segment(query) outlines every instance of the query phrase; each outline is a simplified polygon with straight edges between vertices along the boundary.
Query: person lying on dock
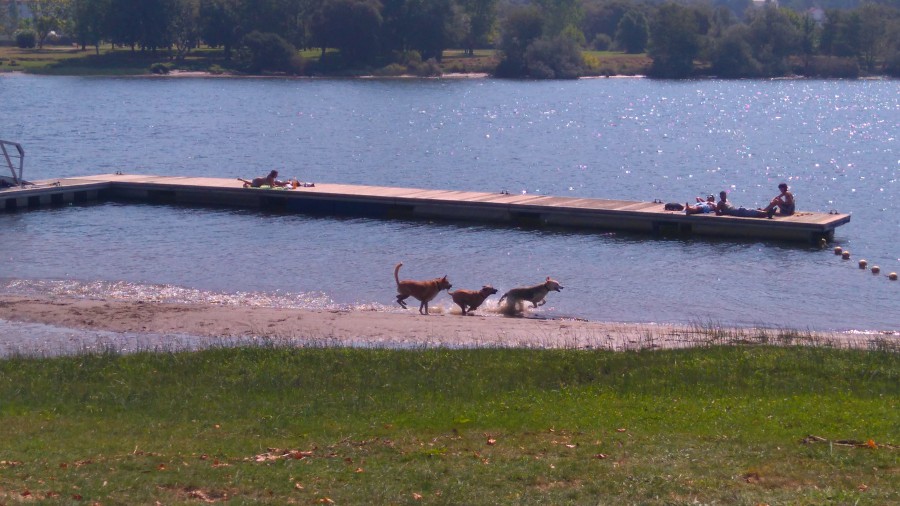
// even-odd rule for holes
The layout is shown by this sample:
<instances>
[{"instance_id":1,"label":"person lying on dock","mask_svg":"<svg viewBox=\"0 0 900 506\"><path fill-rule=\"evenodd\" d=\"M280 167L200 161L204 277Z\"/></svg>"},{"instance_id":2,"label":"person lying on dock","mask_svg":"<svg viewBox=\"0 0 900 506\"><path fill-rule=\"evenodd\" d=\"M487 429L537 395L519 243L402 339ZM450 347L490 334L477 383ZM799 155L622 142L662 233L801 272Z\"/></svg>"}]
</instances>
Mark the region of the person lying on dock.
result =
<instances>
[{"instance_id":1,"label":"person lying on dock","mask_svg":"<svg viewBox=\"0 0 900 506\"><path fill-rule=\"evenodd\" d=\"M780 215L787 216L793 215L795 211L795 201L792 192L790 192L786 183L782 182L778 186L780 194L774 197L769 204L763 211L765 211L770 219L777 208Z\"/></svg>"},{"instance_id":2,"label":"person lying on dock","mask_svg":"<svg viewBox=\"0 0 900 506\"><path fill-rule=\"evenodd\" d=\"M757 209L749 209L742 207L735 208L732 204L727 201L727 194L724 190L719 193L720 199L716 206L716 210L715 211L717 215L760 218L766 218L770 215L763 210Z\"/></svg>"},{"instance_id":3,"label":"person lying on dock","mask_svg":"<svg viewBox=\"0 0 900 506\"><path fill-rule=\"evenodd\" d=\"M266 177L258 177L251 180L247 180L242 178L236 178L244 183L244 187L259 188L263 186L269 186L273 188L278 187L285 187L291 185L291 182L285 182L277 180L278 174L278 170L272 170Z\"/></svg>"},{"instance_id":4,"label":"person lying on dock","mask_svg":"<svg viewBox=\"0 0 900 506\"><path fill-rule=\"evenodd\" d=\"M696 197L697 204L691 206L689 203L685 203L685 214L697 214L714 212L716 208L715 195L708 195L705 201L700 197Z\"/></svg>"}]
</instances>

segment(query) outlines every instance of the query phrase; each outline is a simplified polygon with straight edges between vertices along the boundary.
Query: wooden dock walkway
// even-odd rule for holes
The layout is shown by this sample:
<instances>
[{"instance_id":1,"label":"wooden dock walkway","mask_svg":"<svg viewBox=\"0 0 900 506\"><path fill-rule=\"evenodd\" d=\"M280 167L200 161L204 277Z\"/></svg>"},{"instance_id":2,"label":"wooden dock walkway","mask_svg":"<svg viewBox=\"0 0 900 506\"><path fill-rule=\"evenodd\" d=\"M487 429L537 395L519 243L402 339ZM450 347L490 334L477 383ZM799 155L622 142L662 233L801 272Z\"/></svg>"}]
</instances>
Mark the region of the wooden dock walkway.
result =
<instances>
[{"instance_id":1,"label":"wooden dock walkway","mask_svg":"<svg viewBox=\"0 0 900 506\"><path fill-rule=\"evenodd\" d=\"M224 207L256 208L300 213L359 216L376 218L439 219L488 223L650 233L662 235L685 235L815 242L823 238L832 239L835 228L850 221L850 215L799 211L794 216L771 219L733 217L704 214L686 215L682 212L665 211L663 203L550 196L316 183L314 187L301 187L294 189L248 189L235 179L139 175L106 174L35 182L30 186L0 189L0 210L11 211L93 201L131 201Z\"/></svg>"}]
</instances>

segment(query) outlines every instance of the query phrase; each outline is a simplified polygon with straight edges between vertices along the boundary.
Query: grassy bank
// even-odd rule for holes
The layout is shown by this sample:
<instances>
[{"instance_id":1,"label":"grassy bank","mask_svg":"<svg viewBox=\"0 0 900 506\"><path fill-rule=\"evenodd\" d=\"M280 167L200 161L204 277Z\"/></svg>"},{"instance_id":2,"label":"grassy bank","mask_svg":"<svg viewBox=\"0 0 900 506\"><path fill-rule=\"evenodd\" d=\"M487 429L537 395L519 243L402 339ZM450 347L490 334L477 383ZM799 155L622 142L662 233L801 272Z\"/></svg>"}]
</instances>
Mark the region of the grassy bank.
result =
<instances>
[{"instance_id":1,"label":"grassy bank","mask_svg":"<svg viewBox=\"0 0 900 506\"><path fill-rule=\"evenodd\" d=\"M150 75L153 64L162 64L171 70L206 72L216 74L236 72L233 61L225 59L222 50L202 48L193 51L182 61L176 62L169 57L167 52L149 53L133 52L129 49L111 49L107 46L101 48L98 55L92 47L84 51L68 46L46 46L42 49L24 49L8 46L0 46L0 73L16 71L44 75ZM590 51L584 53L588 71L593 75L645 75L651 60L645 55L627 55L623 53ZM460 50L446 50L440 66L445 74L467 73L472 74L491 73L497 64L497 53L492 50L479 50L473 55L466 55ZM321 54L319 50L305 50L300 55L308 62L316 62Z\"/></svg>"},{"instance_id":2,"label":"grassy bank","mask_svg":"<svg viewBox=\"0 0 900 506\"><path fill-rule=\"evenodd\" d=\"M900 440L900 355L885 351L855 351L808 347L716 347L705 349L617 353L598 351L548 350L217 349L194 353L99 355L46 359L12 358L0 362L0 504L24 501L170 504L225 500L233 502L374 504L619 503L662 504L715 503L740 504L883 504L900 502Z\"/></svg>"}]
</instances>

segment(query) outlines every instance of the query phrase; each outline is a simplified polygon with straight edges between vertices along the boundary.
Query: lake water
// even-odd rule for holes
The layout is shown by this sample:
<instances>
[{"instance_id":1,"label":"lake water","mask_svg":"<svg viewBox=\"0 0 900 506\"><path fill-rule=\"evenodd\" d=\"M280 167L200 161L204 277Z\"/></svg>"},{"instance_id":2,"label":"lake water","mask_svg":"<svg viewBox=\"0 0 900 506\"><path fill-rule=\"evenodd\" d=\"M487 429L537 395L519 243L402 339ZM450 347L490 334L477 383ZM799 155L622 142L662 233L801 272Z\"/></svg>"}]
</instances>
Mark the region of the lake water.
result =
<instances>
[{"instance_id":1,"label":"lake water","mask_svg":"<svg viewBox=\"0 0 900 506\"><path fill-rule=\"evenodd\" d=\"M556 82L490 80L365 80L41 77L0 75L0 137L24 144L26 180L115 172L148 174L230 177L262 175L273 168L304 181L642 200L684 201L725 189L734 203L750 207L765 205L781 180L790 183L801 210L851 212L852 222L837 229L834 243L852 251L849 262L814 246L768 242L671 239L626 234L523 229L463 224L279 215L253 211L109 203L0 214L0 293L45 293L126 299L217 302L315 308L352 307L395 312L393 266L403 260L402 278L428 278L447 274L456 288L477 288L489 282L502 291L552 276L566 286L533 315L610 321L774 326L805 330L900 331L900 285L885 275L900 268L900 81L779 80L670 82L641 79L602 79ZM861 257L882 268L880 277L856 267ZM449 295L436 299L438 309L450 310Z\"/></svg>"}]
</instances>

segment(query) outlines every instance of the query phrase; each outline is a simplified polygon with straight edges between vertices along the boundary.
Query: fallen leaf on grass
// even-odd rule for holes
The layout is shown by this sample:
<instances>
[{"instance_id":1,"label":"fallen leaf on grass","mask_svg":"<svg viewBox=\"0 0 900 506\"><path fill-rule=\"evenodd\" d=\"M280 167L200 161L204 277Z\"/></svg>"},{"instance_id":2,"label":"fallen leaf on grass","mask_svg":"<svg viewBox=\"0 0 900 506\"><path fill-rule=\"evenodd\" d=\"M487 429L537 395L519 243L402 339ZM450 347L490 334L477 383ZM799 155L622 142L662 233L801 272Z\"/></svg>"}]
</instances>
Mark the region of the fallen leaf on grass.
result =
<instances>
[{"instance_id":1,"label":"fallen leaf on grass","mask_svg":"<svg viewBox=\"0 0 900 506\"><path fill-rule=\"evenodd\" d=\"M321 504L334 504L334 501L331 499L327 497L324 497L317 500L317 502Z\"/></svg>"},{"instance_id":2,"label":"fallen leaf on grass","mask_svg":"<svg viewBox=\"0 0 900 506\"><path fill-rule=\"evenodd\" d=\"M861 484L857 487L859 491L864 492L868 489L868 486L865 484Z\"/></svg>"},{"instance_id":3,"label":"fallen leaf on grass","mask_svg":"<svg viewBox=\"0 0 900 506\"><path fill-rule=\"evenodd\" d=\"M496 443L496 439L490 438L487 439L487 444L490 445L495 445Z\"/></svg>"},{"instance_id":4,"label":"fallen leaf on grass","mask_svg":"<svg viewBox=\"0 0 900 506\"><path fill-rule=\"evenodd\" d=\"M617 428L616 431L622 433L622 432L626 432L628 430L625 428Z\"/></svg>"},{"instance_id":5,"label":"fallen leaf on grass","mask_svg":"<svg viewBox=\"0 0 900 506\"><path fill-rule=\"evenodd\" d=\"M412 493L412 498L417 501L422 499L423 497L421 494L417 493Z\"/></svg>"},{"instance_id":6,"label":"fallen leaf on grass","mask_svg":"<svg viewBox=\"0 0 900 506\"><path fill-rule=\"evenodd\" d=\"M298 460L313 456L313 451L287 450L273 448L269 448L269 451L252 457L252 460L256 462L261 462L272 461L282 459L293 459ZM245 461L251 459L244 459Z\"/></svg>"},{"instance_id":7,"label":"fallen leaf on grass","mask_svg":"<svg viewBox=\"0 0 900 506\"><path fill-rule=\"evenodd\" d=\"M21 461L11 461L3 460L1 461L0 462L0 466L4 466L15 467L23 464L22 463Z\"/></svg>"},{"instance_id":8,"label":"fallen leaf on grass","mask_svg":"<svg viewBox=\"0 0 900 506\"><path fill-rule=\"evenodd\" d=\"M598 459L606 459L607 457L607 455L602 453L598 453L593 456L593 458Z\"/></svg>"}]
</instances>

